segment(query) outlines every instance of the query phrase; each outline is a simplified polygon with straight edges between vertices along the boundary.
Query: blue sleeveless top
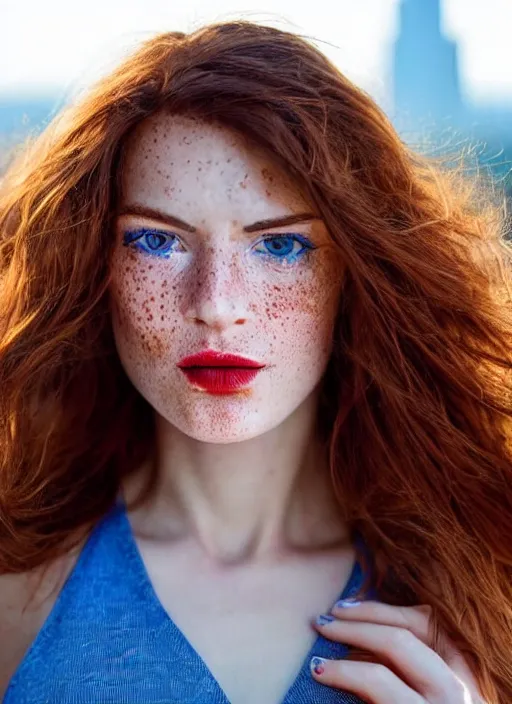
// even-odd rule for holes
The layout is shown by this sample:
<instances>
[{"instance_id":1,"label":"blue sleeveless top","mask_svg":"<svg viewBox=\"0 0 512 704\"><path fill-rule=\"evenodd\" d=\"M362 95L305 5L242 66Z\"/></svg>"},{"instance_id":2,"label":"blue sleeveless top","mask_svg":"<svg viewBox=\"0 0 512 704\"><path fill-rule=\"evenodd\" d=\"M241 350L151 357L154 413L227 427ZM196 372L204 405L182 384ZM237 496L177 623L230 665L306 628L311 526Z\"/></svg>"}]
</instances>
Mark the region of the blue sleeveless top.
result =
<instances>
[{"instance_id":1,"label":"blue sleeveless top","mask_svg":"<svg viewBox=\"0 0 512 704\"><path fill-rule=\"evenodd\" d=\"M3 704L229 704L228 698L204 662L164 609L153 589L134 538L123 501L119 501L90 534L47 619L12 678L3 700ZM309 664L311 657L342 658L349 652L346 646L326 639L319 635L281 704L363 704L355 695L330 688L315 681L310 674ZM353 594L361 584L363 574L360 565L356 562L349 580L340 597L345 598Z\"/></svg>"}]
</instances>

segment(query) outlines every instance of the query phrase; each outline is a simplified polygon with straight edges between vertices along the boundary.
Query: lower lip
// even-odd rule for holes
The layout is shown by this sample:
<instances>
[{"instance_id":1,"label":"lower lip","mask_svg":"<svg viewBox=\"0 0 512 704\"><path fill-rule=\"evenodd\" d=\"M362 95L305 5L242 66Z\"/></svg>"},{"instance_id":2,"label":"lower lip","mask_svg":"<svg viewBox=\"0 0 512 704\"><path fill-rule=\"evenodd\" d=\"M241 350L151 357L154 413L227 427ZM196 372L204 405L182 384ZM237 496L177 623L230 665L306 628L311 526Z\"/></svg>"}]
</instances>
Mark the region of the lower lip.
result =
<instances>
[{"instance_id":1,"label":"lower lip","mask_svg":"<svg viewBox=\"0 0 512 704\"><path fill-rule=\"evenodd\" d=\"M248 386L254 379L261 370L261 368L229 367L186 367L180 369L192 384L211 394L220 395L232 394Z\"/></svg>"}]
</instances>

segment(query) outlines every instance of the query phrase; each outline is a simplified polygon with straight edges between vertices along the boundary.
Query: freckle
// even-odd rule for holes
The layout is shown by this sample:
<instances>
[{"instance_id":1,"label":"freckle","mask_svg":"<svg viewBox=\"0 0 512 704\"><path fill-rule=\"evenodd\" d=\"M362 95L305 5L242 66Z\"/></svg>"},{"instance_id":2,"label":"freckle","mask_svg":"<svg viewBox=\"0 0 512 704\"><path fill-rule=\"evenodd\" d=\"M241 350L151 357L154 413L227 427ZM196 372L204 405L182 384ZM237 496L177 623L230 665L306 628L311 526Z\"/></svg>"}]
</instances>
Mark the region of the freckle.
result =
<instances>
[{"instance_id":1,"label":"freckle","mask_svg":"<svg viewBox=\"0 0 512 704\"><path fill-rule=\"evenodd\" d=\"M163 304L160 306L160 310L163 310L165 307Z\"/></svg>"},{"instance_id":2,"label":"freckle","mask_svg":"<svg viewBox=\"0 0 512 704\"><path fill-rule=\"evenodd\" d=\"M160 297L163 298L165 297L165 294L163 293L161 293Z\"/></svg>"},{"instance_id":3,"label":"freckle","mask_svg":"<svg viewBox=\"0 0 512 704\"><path fill-rule=\"evenodd\" d=\"M164 321L164 317L162 314L161 319L161 321Z\"/></svg>"},{"instance_id":4,"label":"freckle","mask_svg":"<svg viewBox=\"0 0 512 704\"><path fill-rule=\"evenodd\" d=\"M151 302L155 302L155 298L153 297L151 297L150 300Z\"/></svg>"}]
</instances>

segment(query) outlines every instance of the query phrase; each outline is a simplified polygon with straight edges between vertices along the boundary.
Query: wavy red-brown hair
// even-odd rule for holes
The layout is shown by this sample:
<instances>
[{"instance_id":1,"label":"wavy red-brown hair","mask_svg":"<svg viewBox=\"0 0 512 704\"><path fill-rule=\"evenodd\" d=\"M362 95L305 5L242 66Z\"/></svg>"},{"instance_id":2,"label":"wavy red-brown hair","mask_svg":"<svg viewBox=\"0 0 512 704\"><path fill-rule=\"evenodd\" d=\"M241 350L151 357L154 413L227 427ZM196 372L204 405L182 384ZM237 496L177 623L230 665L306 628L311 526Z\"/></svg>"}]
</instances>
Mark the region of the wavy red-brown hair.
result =
<instances>
[{"instance_id":1,"label":"wavy red-brown hair","mask_svg":"<svg viewBox=\"0 0 512 704\"><path fill-rule=\"evenodd\" d=\"M408 148L372 99L343 76L310 42L290 33L243 21L210 26L190 34L168 33L155 36L60 115L9 167L0 189L0 572L20 572L41 566L74 547L113 504L122 477L135 470L149 456L153 431L152 410L127 379L116 354L110 322L109 261L124 143L134 126L159 109L211 119L242 133L269 152L297 180L321 214L347 265L332 358L327 371L320 414L321 428L329 444L333 484L344 520L364 537L373 558L373 574L382 600L397 604L431 604L436 632L443 627L467 656L489 702L512 702L512 457L507 435L512 413L511 360L510 257L501 241L505 224L499 203L477 184Z\"/></svg>"}]
</instances>

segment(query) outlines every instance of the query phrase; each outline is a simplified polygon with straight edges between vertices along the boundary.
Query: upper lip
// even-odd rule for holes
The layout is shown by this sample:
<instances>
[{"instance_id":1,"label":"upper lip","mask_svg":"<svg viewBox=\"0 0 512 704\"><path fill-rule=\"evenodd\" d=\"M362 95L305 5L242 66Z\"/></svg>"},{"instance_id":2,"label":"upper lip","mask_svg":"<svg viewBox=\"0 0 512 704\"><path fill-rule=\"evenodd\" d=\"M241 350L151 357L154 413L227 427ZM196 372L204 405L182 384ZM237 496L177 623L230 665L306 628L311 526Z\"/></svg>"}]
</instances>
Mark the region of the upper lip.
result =
<instances>
[{"instance_id":1,"label":"upper lip","mask_svg":"<svg viewBox=\"0 0 512 704\"><path fill-rule=\"evenodd\" d=\"M185 357L176 365L181 368L198 367L234 367L261 368L265 366L264 364L239 355L211 350L205 350L198 353Z\"/></svg>"}]
</instances>

